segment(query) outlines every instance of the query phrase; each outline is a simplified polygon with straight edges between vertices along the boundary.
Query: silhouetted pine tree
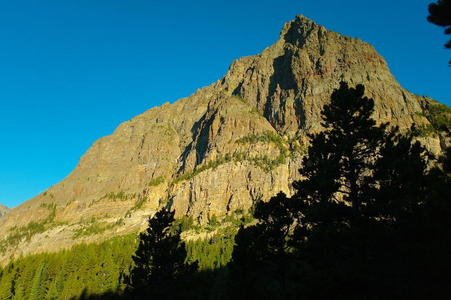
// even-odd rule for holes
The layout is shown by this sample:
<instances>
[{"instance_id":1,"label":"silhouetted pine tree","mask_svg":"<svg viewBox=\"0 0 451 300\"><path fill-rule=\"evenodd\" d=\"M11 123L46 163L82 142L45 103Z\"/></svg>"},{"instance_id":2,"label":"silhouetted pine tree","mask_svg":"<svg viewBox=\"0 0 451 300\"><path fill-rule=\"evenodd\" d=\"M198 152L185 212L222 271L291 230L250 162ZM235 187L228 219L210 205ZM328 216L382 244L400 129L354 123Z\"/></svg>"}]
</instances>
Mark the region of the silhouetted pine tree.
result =
<instances>
[{"instance_id":1,"label":"silhouetted pine tree","mask_svg":"<svg viewBox=\"0 0 451 300\"><path fill-rule=\"evenodd\" d=\"M231 274L231 296L235 299L291 299L297 295L294 286L298 285L293 274L298 271L290 241L294 225L299 216L292 203L291 199L281 192L267 202L258 202L255 207L254 216L259 221L255 226L241 227L235 238L235 247L232 255Z\"/></svg>"},{"instance_id":2,"label":"silhouetted pine tree","mask_svg":"<svg viewBox=\"0 0 451 300\"><path fill-rule=\"evenodd\" d=\"M378 151L383 141L384 132L387 124L376 126L375 121L371 118L374 108L374 101L364 96L364 85L358 85L354 88L348 87L347 83L342 82L339 88L332 93L330 104L324 106L322 113L324 131L318 134L310 135L311 141L307 156L303 159L303 165L299 172L305 179L294 182L293 186L297 191L296 196L298 200L299 210L305 214L307 209L316 211L321 210L320 214L310 213L304 221L311 222L331 222L335 220L344 221L360 215L362 203L364 199L366 177L371 176L375 161L378 156Z\"/></svg>"},{"instance_id":3,"label":"silhouetted pine tree","mask_svg":"<svg viewBox=\"0 0 451 300\"><path fill-rule=\"evenodd\" d=\"M158 299L169 299L175 297L183 297L183 282L187 276L192 275L197 268L197 264L185 265L186 251L184 244L180 238L180 230L171 230L171 226L174 221L174 212L164 208L159 211L148 221L149 225L146 231L140 234L140 242L135 254L132 258L135 264L130 273L128 284L129 290L135 297L155 297Z\"/></svg>"},{"instance_id":4,"label":"silhouetted pine tree","mask_svg":"<svg viewBox=\"0 0 451 300\"><path fill-rule=\"evenodd\" d=\"M237 236L233 257L231 285L236 297L247 298L255 296L266 299L296 299L302 297L309 299L369 299L414 297L426 298L446 292L446 283L450 277L445 271L451 265L450 248L450 235L445 233L451 215L449 173L449 160L443 160L443 168L434 168L428 172L425 149L408 134L399 134L397 127L386 133L387 123L377 127L371 116L374 106L373 100L364 97L364 87L349 88L346 83L341 83L340 88L333 92L331 102L323 108L323 118L325 131L311 136L311 145L300 172L304 178L292 184L297 191L291 199L282 194L257 206L256 215L259 220L257 225L241 229Z\"/></svg>"},{"instance_id":5,"label":"silhouetted pine tree","mask_svg":"<svg viewBox=\"0 0 451 300\"><path fill-rule=\"evenodd\" d=\"M429 4L428 11L429 9L429 15L427 18L428 21L436 25L440 26L445 27L444 34L451 34L451 0L438 0L438 2ZM445 45L446 48L451 49L451 39ZM451 60L449 63L451 64Z\"/></svg>"},{"instance_id":6,"label":"silhouetted pine tree","mask_svg":"<svg viewBox=\"0 0 451 300\"><path fill-rule=\"evenodd\" d=\"M383 145L380 150L380 155L374 167L374 174L370 177L368 182L369 188L366 193L368 201L365 213L370 217L374 217L384 221L393 222L399 221L403 217L416 215L422 208L429 198L430 184L426 171L427 165L426 159L427 155L427 151L418 141L414 142L413 137L410 133L400 134L397 128L393 128L386 136Z\"/></svg>"}]
</instances>

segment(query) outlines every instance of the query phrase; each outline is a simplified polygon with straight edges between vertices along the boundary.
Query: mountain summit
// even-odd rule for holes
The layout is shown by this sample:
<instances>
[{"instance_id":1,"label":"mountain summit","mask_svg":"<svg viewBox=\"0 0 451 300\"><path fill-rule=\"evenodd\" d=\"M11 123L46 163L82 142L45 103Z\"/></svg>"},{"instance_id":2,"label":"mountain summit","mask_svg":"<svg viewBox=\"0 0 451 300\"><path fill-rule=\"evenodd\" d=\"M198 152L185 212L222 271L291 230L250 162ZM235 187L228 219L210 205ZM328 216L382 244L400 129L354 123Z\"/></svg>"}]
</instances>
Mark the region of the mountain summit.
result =
<instances>
[{"instance_id":1,"label":"mountain summit","mask_svg":"<svg viewBox=\"0 0 451 300\"><path fill-rule=\"evenodd\" d=\"M211 85L198 90L189 97L151 109L119 126L112 135L99 139L80 160L74 171L64 180L43 193L15 208L0 220L0 261L26 253L57 250L84 241L88 242L137 230L145 226L145 219L161 206L174 208L177 216L190 216L201 224L206 224L214 215L217 219L249 210L256 201L268 199L279 191L291 194L291 182L298 178L298 169L308 142L306 134L321 131L320 112L341 81L347 81L349 85L364 84L367 95L375 100L375 111L373 117L378 122L388 121L404 130L414 123L420 126L431 126L423 110L428 99L414 95L403 89L391 74L384 59L367 43L328 30L303 16L299 16L284 25L279 40L258 55L243 57L233 62L225 76ZM440 138L436 135L422 139L431 152L439 153L441 149Z\"/></svg>"}]
</instances>

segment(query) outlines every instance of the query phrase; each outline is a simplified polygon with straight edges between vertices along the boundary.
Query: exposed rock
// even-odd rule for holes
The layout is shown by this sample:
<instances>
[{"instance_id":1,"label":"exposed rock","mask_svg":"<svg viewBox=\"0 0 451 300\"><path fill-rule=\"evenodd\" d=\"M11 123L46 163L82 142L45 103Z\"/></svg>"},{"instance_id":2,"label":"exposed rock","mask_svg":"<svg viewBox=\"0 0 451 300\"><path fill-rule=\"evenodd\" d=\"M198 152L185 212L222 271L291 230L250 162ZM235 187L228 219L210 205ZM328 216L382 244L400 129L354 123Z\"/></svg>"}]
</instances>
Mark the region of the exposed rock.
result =
<instances>
[{"instance_id":1,"label":"exposed rock","mask_svg":"<svg viewBox=\"0 0 451 300\"><path fill-rule=\"evenodd\" d=\"M391 74L384 60L368 43L332 32L301 15L285 25L278 41L258 55L240 58L232 63L228 72L222 79L186 98L151 109L119 126L112 135L99 139L80 160L79 164L67 178L45 192L15 208L4 218L0 219L0 261L22 254L60 249L82 241L89 241L136 230L145 226L145 219L164 204L175 208L177 216L190 215L203 225L213 214L220 218L237 210L246 210L259 200L268 198L280 191L291 194L291 182L297 178L300 160L306 145L306 134L321 130L320 112L341 80L348 81L350 85L365 84L367 96L374 98L376 107L374 117L379 122L389 121L403 129L409 128L411 124L428 125L429 121L422 115L421 98L403 89ZM20 235L29 222L41 223L46 231L32 232L31 237ZM428 137L423 141L438 154L442 147L438 137ZM94 223L100 229L95 232L89 230ZM13 241L9 239L13 234L20 237Z\"/></svg>"},{"instance_id":2,"label":"exposed rock","mask_svg":"<svg viewBox=\"0 0 451 300\"><path fill-rule=\"evenodd\" d=\"M0 204L0 218L6 214L10 211L10 209L4 205Z\"/></svg>"}]
</instances>

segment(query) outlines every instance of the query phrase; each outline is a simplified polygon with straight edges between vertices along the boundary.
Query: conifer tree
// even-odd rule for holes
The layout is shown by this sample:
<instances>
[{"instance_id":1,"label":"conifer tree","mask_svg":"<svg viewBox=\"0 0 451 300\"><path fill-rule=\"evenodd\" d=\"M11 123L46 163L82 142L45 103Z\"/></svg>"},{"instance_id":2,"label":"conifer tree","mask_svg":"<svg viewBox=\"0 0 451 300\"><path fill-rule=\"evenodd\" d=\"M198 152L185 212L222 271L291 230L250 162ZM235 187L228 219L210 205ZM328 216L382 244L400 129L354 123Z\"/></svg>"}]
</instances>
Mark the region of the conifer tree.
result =
<instances>
[{"instance_id":1,"label":"conifer tree","mask_svg":"<svg viewBox=\"0 0 451 300\"><path fill-rule=\"evenodd\" d=\"M293 251L291 239L293 229L299 216L293 205L293 199L289 198L282 191L267 202L258 202L255 207L254 217L259 221L255 225L246 227L242 226L235 237L235 245L232 256L231 273L233 280L230 285L232 289L232 298L249 299L290 299L293 290L288 288L293 286L293 270L297 268L296 263L293 259ZM261 284L267 280L268 284Z\"/></svg>"},{"instance_id":2,"label":"conifer tree","mask_svg":"<svg viewBox=\"0 0 451 300\"><path fill-rule=\"evenodd\" d=\"M234 248L233 259L235 263L243 264L250 258L253 260L260 261L268 259L275 261L283 257L289 253L289 239L294 223L299 217L298 212L294 209L292 201L285 193L279 192L276 196L272 197L268 202L258 202L255 207L254 216L259 222L254 226L250 227L251 233L247 232L242 225L236 237L237 246ZM254 253L252 257L248 252ZM246 238L250 234L252 238ZM244 254L240 252L244 250Z\"/></svg>"},{"instance_id":3,"label":"conifer tree","mask_svg":"<svg viewBox=\"0 0 451 300\"><path fill-rule=\"evenodd\" d=\"M374 173L372 177L368 178L368 189L366 192L368 202L364 213L369 217L374 217L380 220L395 222L404 217L416 215L430 197L429 193L431 189L430 182L426 172L427 164L426 160L427 156L427 151L418 141L414 142L414 138L411 133L401 134L397 128L393 128L384 138L384 142L380 150L380 154L374 166Z\"/></svg>"},{"instance_id":4,"label":"conifer tree","mask_svg":"<svg viewBox=\"0 0 451 300\"><path fill-rule=\"evenodd\" d=\"M10 264L6 270L4 270L2 275L0 279L1 279L0 284L0 299L6 299L4 300L13 299L15 288L15 280L16 272L14 264Z\"/></svg>"},{"instance_id":5,"label":"conifer tree","mask_svg":"<svg viewBox=\"0 0 451 300\"><path fill-rule=\"evenodd\" d=\"M364 96L364 85L358 85L354 88L348 87L347 83L342 82L339 88L332 93L330 104L324 106L322 113L324 131L310 136L311 140L311 145L308 150L308 155L304 158L302 167L299 171L304 179L294 182L293 186L297 191L299 210L303 211L307 209L322 210L321 217L323 221L331 221L336 218L346 220L361 214L362 201L364 201L365 179L371 175L374 163L378 155L378 150L382 142L387 123L377 126L371 115L374 109L374 100ZM311 215L313 222L322 221Z\"/></svg>"},{"instance_id":6,"label":"conifer tree","mask_svg":"<svg viewBox=\"0 0 451 300\"><path fill-rule=\"evenodd\" d=\"M44 260L38 267L36 270L34 277L31 283L30 300L35 300L44 299L46 295L47 290L46 289L46 278L47 280L46 264Z\"/></svg>"},{"instance_id":7,"label":"conifer tree","mask_svg":"<svg viewBox=\"0 0 451 300\"><path fill-rule=\"evenodd\" d=\"M441 26L446 28L444 32L447 36L451 34L451 0L438 0L437 3L433 3L429 4L428 8L429 12L429 16L427 18L428 21L436 25ZM445 45L446 48L451 49L451 39ZM450 66L451 65L451 61L449 61Z\"/></svg>"},{"instance_id":8,"label":"conifer tree","mask_svg":"<svg viewBox=\"0 0 451 300\"><path fill-rule=\"evenodd\" d=\"M178 281L182 281L186 276L193 273L196 269L196 264L188 265L185 264L186 256L186 249L180 237L180 230L170 230L174 220L174 211L163 208L148 220L148 229L140 234L140 239L138 248L132 258L134 262L134 267L131 271L128 281L128 287L136 295L152 295L158 298L170 298L174 290L174 286Z\"/></svg>"}]
</instances>

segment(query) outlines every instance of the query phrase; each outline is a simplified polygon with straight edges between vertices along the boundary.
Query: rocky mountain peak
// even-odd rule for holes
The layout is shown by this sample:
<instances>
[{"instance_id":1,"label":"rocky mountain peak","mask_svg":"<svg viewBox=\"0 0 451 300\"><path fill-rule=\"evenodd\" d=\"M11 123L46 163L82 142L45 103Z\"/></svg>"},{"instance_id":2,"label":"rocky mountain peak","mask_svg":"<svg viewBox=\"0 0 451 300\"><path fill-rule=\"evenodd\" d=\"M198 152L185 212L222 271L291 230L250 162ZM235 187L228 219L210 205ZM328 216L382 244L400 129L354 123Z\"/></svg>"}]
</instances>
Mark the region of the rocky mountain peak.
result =
<instances>
[{"instance_id":1,"label":"rocky mountain peak","mask_svg":"<svg viewBox=\"0 0 451 300\"><path fill-rule=\"evenodd\" d=\"M280 34L280 38L286 42L298 46L302 45L307 40L310 35L316 31L321 30L327 30L322 26L318 25L310 19L302 15L297 15L295 19L284 24L284 25Z\"/></svg>"},{"instance_id":2,"label":"rocky mountain peak","mask_svg":"<svg viewBox=\"0 0 451 300\"><path fill-rule=\"evenodd\" d=\"M308 143L307 134L321 130L321 110L341 81L347 81L350 86L363 83L367 96L375 100L374 118L379 122L389 121L404 130L413 124L430 124L423 115L422 98L403 89L391 74L384 59L367 43L329 31L305 17L300 15L283 26L280 39L258 55L243 57L234 61L223 78L186 98L151 109L122 124L109 136L99 139L83 156L74 171L64 180L43 193L15 208L0 220L0 261L27 253L56 250L81 242L89 242L138 230L146 225L146 218L163 205L175 209L177 216L191 216L197 223L206 224L214 216L221 219L249 209L256 201L268 199L280 191L291 194L291 183L298 178L298 169ZM439 137L432 136L424 139L430 150L438 154L441 148Z\"/></svg>"}]
</instances>

